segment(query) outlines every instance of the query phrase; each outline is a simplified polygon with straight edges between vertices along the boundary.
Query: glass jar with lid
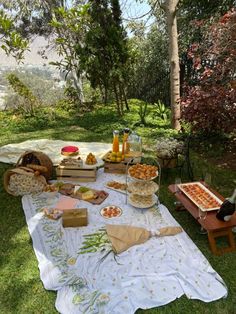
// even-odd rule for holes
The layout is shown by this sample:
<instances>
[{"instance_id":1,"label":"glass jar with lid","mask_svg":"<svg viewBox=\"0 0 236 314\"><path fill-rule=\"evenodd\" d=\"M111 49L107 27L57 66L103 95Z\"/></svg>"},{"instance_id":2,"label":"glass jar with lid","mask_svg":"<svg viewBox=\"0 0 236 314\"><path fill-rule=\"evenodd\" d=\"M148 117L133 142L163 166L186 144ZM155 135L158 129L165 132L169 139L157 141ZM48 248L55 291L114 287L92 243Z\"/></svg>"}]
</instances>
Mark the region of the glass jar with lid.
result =
<instances>
[{"instance_id":1,"label":"glass jar with lid","mask_svg":"<svg viewBox=\"0 0 236 314\"><path fill-rule=\"evenodd\" d=\"M137 133L133 132L128 136L127 143L128 143L129 151L127 155L126 153L126 158L134 158L136 163L141 161L142 151L142 140L140 136Z\"/></svg>"}]
</instances>

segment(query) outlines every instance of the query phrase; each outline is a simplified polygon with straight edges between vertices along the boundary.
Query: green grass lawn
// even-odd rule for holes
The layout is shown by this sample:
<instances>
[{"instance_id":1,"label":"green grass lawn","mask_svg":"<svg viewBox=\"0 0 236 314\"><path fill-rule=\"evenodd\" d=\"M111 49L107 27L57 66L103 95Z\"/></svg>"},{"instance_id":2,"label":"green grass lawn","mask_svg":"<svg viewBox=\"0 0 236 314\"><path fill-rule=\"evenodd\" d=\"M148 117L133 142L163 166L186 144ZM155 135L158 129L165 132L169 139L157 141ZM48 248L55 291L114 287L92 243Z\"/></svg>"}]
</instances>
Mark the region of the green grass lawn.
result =
<instances>
[{"instance_id":1,"label":"green grass lawn","mask_svg":"<svg viewBox=\"0 0 236 314\"><path fill-rule=\"evenodd\" d=\"M31 239L28 232L21 204L21 198L8 195L1 184L0 189L0 208L1 212L0 225L1 248L0 253L0 313L6 314L15 313L47 313L51 314L56 313L55 306L56 292L45 290L39 276L36 258L33 251ZM44 123L43 119L38 122L31 119L27 121L12 117L4 113L0 114L0 125L1 129L0 146L10 143L15 143L30 139L48 138L74 141L87 141L112 142L112 129L121 129L128 126L133 127L143 137L143 141L146 146L153 147L158 136L176 134L170 129L169 122L154 118L150 115L147 119L147 126L137 124L138 118L138 109L134 106L131 111L122 118L117 117L113 107L99 107L93 112L87 113L83 116L78 116L64 112L57 112L51 120ZM236 253L229 253L222 256L213 256L209 250L207 236L198 234L199 226L195 220L185 211L179 212L174 211L173 198L167 190L168 185L174 182L175 177L179 175L178 171L173 169L168 172L164 171L161 182L161 200L169 209L175 218L181 225L210 262L212 266L223 278L229 290L228 297L208 304L195 300L189 300L184 296L168 305L148 310L138 310L137 313L160 314L205 313L236 314ZM232 169L219 168L214 163L210 163L205 156L200 156L197 148L191 151L191 158L193 162L196 179L201 178L204 173L208 171L212 174L212 186L226 197L231 193L234 187L235 173ZM1 163L0 172L2 177L5 171L13 166ZM215 145L211 147L219 154ZM204 140L208 146L208 139Z\"/></svg>"}]
</instances>

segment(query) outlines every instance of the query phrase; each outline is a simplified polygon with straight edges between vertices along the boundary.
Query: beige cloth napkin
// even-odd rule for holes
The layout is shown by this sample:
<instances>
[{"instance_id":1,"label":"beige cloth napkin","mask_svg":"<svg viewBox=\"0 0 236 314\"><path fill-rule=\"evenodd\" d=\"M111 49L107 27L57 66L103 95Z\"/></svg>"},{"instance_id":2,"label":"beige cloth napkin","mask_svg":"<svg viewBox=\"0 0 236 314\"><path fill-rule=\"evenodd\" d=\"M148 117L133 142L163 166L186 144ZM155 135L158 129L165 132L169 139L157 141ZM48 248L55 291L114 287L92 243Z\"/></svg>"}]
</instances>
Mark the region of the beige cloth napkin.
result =
<instances>
[{"instance_id":1,"label":"beige cloth napkin","mask_svg":"<svg viewBox=\"0 0 236 314\"><path fill-rule=\"evenodd\" d=\"M113 249L116 254L123 252L134 245L141 244L145 242L152 236L159 236L174 235L180 232L182 232L182 228L178 227L165 227L160 229L156 232L152 232L140 227L135 227L127 225L106 225L106 230L108 237L112 244Z\"/></svg>"}]
</instances>

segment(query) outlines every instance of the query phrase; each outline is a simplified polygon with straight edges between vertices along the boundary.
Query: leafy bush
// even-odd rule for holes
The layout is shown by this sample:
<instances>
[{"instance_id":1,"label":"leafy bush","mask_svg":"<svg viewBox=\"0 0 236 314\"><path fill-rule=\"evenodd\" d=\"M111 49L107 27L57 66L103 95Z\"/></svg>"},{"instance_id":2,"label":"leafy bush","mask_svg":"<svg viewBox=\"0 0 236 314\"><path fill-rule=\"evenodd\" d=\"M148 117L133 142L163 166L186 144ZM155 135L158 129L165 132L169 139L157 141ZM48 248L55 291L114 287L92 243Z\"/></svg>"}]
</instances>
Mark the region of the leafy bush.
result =
<instances>
[{"instance_id":1,"label":"leafy bush","mask_svg":"<svg viewBox=\"0 0 236 314\"><path fill-rule=\"evenodd\" d=\"M154 103L154 105L156 108L154 115L155 116L159 117L160 118L165 121L167 121L170 115L170 109L166 107L164 103L162 103L159 99L157 103Z\"/></svg>"},{"instance_id":2,"label":"leafy bush","mask_svg":"<svg viewBox=\"0 0 236 314\"><path fill-rule=\"evenodd\" d=\"M23 101L21 105L18 109L22 111L23 114L33 116L35 111L36 107L40 104L38 100L27 86L13 73L11 73L7 75L7 79L16 94L17 93L23 100Z\"/></svg>"},{"instance_id":3,"label":"leafy bush","mask_svg":"<svg viewBox=\"0 0 236 314\"><path fill-rule=\"evenodd\" d=\"M194 66L199 70L199 81L197 85L193 87L188 86L185 90L185 94L182 98L182 116L184 120L191 123L193 130L209 132L224 132L228 133L236 129L236 83L235 79L236 67L236 39L235 35L236 21L236 10L232 10L223 16L218 22L213 24L206 34L201 46L195 45L194 51L191 52ZM202 60L209 60L203 67Z\"/></svg>"}]
</instances>

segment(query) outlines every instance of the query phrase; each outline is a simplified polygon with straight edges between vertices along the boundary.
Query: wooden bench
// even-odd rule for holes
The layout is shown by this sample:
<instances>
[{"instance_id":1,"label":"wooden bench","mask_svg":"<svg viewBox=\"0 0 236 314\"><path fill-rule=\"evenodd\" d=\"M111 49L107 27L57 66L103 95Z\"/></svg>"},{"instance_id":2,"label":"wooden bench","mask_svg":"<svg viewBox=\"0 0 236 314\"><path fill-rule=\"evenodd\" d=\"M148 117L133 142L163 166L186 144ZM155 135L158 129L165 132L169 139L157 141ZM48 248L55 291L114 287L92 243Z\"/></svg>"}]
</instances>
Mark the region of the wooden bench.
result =
<instances>
[{"instance_id":1,"label":"wooden bench","mask_svg":"<svg viewBox=\"0 0 236 314\"><path fill-rule=\"evenodd\" d=\"M168 187L169 190L182 205L198 222L207 232L208 236L209 245L211 250L213 254L217 255L221 255L227 252L231 252L236 250L234 235L232 229L236 224L236 213L234 213L230 220L226 222L221 221L216 218L216 211L208 211L205 219L199 219L198 207L183 193L177 189L176 185L173 184ZM220 237L225 237L228 241L228 246L221 248L220 249L217 245L216 239ZM207 186L207 188L219 198L223 201L224 197L215 191L211 188Z\"/></svg>"}]
</instances>

